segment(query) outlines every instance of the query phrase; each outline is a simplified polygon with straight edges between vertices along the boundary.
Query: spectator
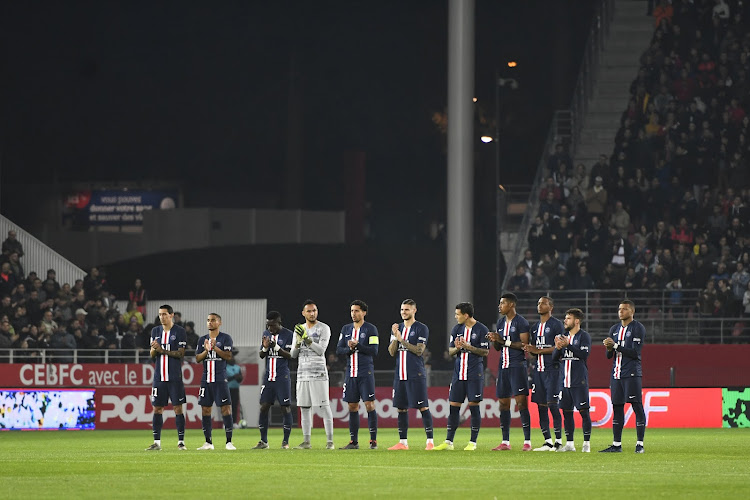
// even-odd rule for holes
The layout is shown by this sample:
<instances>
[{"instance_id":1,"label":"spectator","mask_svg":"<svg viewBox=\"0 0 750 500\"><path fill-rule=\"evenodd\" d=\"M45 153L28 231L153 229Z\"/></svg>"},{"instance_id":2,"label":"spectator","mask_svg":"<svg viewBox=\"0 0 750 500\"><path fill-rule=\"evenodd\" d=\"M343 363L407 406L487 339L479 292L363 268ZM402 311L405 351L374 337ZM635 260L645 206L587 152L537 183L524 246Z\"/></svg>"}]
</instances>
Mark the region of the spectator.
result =
<instances>
[{"instance_id":1,"label":"spectator","mask_svg":"<svg viewBox=\"0 0 750 500\"><path fill-rule=\"evenodd\" d=\"M605 212L607 200L607 192L603 185L603 179L601 176L597 176L594 182L594 186L589 189L586 193L585 199L586 209L590 215L602 216Z\"/></svg>"},{"instance_id":2,"label":"spectator","mask_svg":"<svg viewBox=\"0 0 750 500\"><path fill-rule=\"evenodd\" d=\"M80 308L75 311L75 317L78 322L78 326L81 330L84 335L88 334L89 328L89 323L87 322L87 318L88 314L86 310Z\"/></svg>"},{"instance_id":3,"label":"spectator","mask_svg":"<svg viewBox=\"0 0 750 500\"><path fill-rule=\"evenodd\" d=\"M54 333L51 335L49 344L51 348L56 350L54 353L54 361L58 363L72 363L74 359L73 355L73 351L78 348L75 336L63 329L56 329Z\"/></svg>"},{"instance_id":4,"label":"spectator","mask_svg":"<svg viewBox=\"0 0 750 500\"><path fill-rule=\"evenodd\" d=\"M53 319L53 313L51 309L48 309L43 312L43 317L41 322L39 326L41 331L45 333L52 334L58 329L58 325Z\"/></svg>"},{"instance_id":5,"label":"spectator","mask_svg":"<svg viewBox=\"0 0 750 500\"><path fill-rule=\"evenodd\" d=\"M560 143L555 145L555 150L553 154L549 158L547 163L547 167L550 173L554 174L558 172L561 165L565 165L570 166L572 163L571 158L565 150L564 145Z\"/></svg>"},{"instance_id":6,"label":"spectator","mask_svg":"<svg viewBox=\"0 0 750 500\"><path fill-rule=\"evenodd\" d=\"M529 289L529 280L526 274L526 268L522 265L518 265L514 274L509 281L509 285L510 290L515 291L525 291Z\"/></svg>"},{"instance_id":7,"label":"spectator","mask_svg":"<svg viewBox=\"0 0 750 500\"><path fill-rule=\"evenodd\" d=\"M568 191L568 197L572 191L574 187L578 187L579 192L586 192L589 186L589 177L586 171L585 165L579 163L576 167L574 174L565 181L565 187Z\"/></svg>"},{"instance_id":8,"label":"spectator","mask_svg":"<svg viewBox=\"0 0 750 500\"><path fill-rule=\"evenodd\" d=\"M664 22L671 23L674 14L674 10L671 4L668 0L660 0L658 5L653 9L653 15L655 19L655 24L657 28L663 24Z\"/></svg>"},{"instance_id":9,"label":"spectator","mask_svg":"<svg viewBox=\"0 0 750 500\"><path fill-rule=\"evenodd\" d=\"M137 309L142 315L146 313L147 291L143 288L141 279L137 278L134 283L134 285L129 292L129 301L133 301L137 304ZM141 325L143 322L141 320Z\"/></svg>"},{"instance_id":10,"label":"spectator","mask_svg":"<svg viewBox=\"0 0 750 500\"><path fill-rule=\"evenodd\" d=\"M120 340L121 358L122 362L126 362L135 361L135 357L134 355L136 351L141 352L144 350L137 346L137 338L142 329L138 327L137 321L130 323L128 329L123 334Z\"/></svg>"},{"instance_id":11,"label":"spectator","mask_svg":"<svg viewBox=\"0 0 750 500\"><path fill-rule=\"evenodd\" d=\"M546 180L545 184L540 193L540 201L544 201L548 199L548 194L552 192L553 199L559 202L562 198L562 192L560 188L556 183L554 177L550 176Z\"/></svg>"},{"instance_id":12,"label":"spectator","mask_svg":"<svg viewBox=\"0 0 750 500\"><path fill-rule=\"evenodd\" d=\"M692 245L694 237L692 229L688 225L687 219L685 217L681 217L679 222L679 226L671 230L670 238L674 244L681 243L687 245Z\"/></svg>"},{"instance_id":13,"label":"spectator","mask_svg":"<svg viewBox=\"0 0 750 500\"><path fill-rule=\"evenodd\" d=\"M10 262L3 262L0 266L0 292L3 296L11 294L15 288L16 284L16 278L11 269Z\"/></svg>"},{"instance_id":14,"label":"spectator","mask_svg":"<svg viewBox=\"0 0 750 500\"><path fill-rule=\"evenodd\" d=\"M48 269L47 274L46 283L51 283L54 289L53 292L52 297L56 296L57 292L62 288L56 279L56 271L53 269Z\"/></svg>"},{"instance_id":15,"label":"spectator","mask_svg":"<svg viewBox=\"0 0 750 500\"><path fill-rule=\"evenodd\" d=\"M89 331L88 335L84 336L82 340L82 349L88 351L81 357L92 363L99 363L103 361L102 354L103 356L103 350L107 347L105 343L105 338L99 334L98 328L92 327Z\"/></svg>"},{"instance_id":16,"label":"spectator","mask_svg":"<svg viewBox=\"0 0 750 500\"><path fill-rule=\"evenodd\" d=\"M195 350L197 346L199 339L199 335L195 331L195 325L193 321L189 321L185 323L185 328L187 336L187 345L189 349Z\"/></svg>"},{"instance_id":17,"label":"spectator","mask_svg":"<svg viewBox=\"0 0 750 500\"><path fill-rule=\"evenodd\" d=\"M3 241L2 246L2 253L5 259L12 253L17 253L19 258L23 257L24 253L22 245L17 239L17 235L15 230L9 230L7 239Z\"/></svg>"},{"instance_id":18,"label":"spectator","mask_svg":"<svg viewBox=\"0 0 750 500\"><path fill-rule=\"evenodd\" d=\"M547 191L545 199L541 202L539 211L540 215L549 214L550 217L559 217L560 213L560 205L559 201L555 199L553 192Z\"/></svg>"},{"instance_id":19,"label":"spectator","mask_svg":"<svg viewBox=\"0 0 750 500\"><path fill-rule=\"evenodd\" d=\"M615 209L610 218L609 226L613 226L622 238L627 238L629 233L630 225L630 216L623 206L622 202L618 200L615 204Z\"/></svg>"},{"instance_id":20,"label":"spectator","mask_svg":"<svg viewBox=\"0 0 750 500\"><path fill-rule=\"evenodd\" d=\"M601 154L598 161L593 165L589 174L589 179L596 179L596 177L601 177L603 183L607 183L610 175L609 168L609 160L607 155Z\"/></svg>"},{"instance_id":21,"label":"spectator","mask_svg":"<svg viewBox=\"0 0 750 500\"><path fill-rule=\"evenodd\" d=\"M138 323L139 327L142 327L144 323L144 318L142 314L138 308L137 302L132 300L128 302L128 303L126 312L120 316L120 324L123 328L127 328L133 318Z\"/></svg>"},{"instance_id":22,"label":"spectator","mask_svg":"<svg viewBox=\"0 0 750 500\"><path fill-rule=\"evenodd\" d=\"M551 246L553 250L557 252L558 258L561 264L564 266L571 255L571 251L574 239L574 234L573 230L569 225L569 221L567 217L562 216L553 227L550 234Z\"/></svg>"},{"instance_id":23,"label":"spectator","mask_svg":"<svg viewBox=\"0 0 750 500\"><path fill-rule=\"evenodd\" d=\"M570 284L566 267L563 265L559 265L556 273L550 281L550 289L555 290L567 290L570 288Z\"/></svg>"},{"instance_id":24,"label":"spectator","mask_svg":"<svg viewBox=\"0 0 750 500\"><path fill-rule=\"evenodd\" d=\"M22 283L25 278L25 275L23 267L20 262L19 258L21 258L17 252L11 252L8 257L8 262L10 265L10 269L14 275L17 283Z\"/></svg>"},{"instance_id":25,"label":"spectator","mask_svg":"<svg viewBox=\"0 0 750 500\"><path fill-rule=\"evenodd\" d=\"M748 286L743 295L742 303L744 308L743 311L743 316L746 317L750 317L750 284L749 282Z\"/></svg>"},{"instance_id":26,"label":"spectator","mask_svg":"<svg viewBox=\"0 0 750 500\"><path fill-rule=\"evenodd\" d=\"M530 288L534 290L548 290L550 287L550 281L548 276L544 272L543 267L537 267L534 272L531 282Z\"/></svg>"},{"instance_id":27,"label":"spectator","mask_svg":"<svg viewBox=\"0 0 750 500\"><path fill-rule=\"evenodd\" d=\"M626 271L625 276L623 282L623 287L626 289L633 289L638 288L639 280L640 282L640 277L636 273L634 267L629 266Z\"/></svg>"},{"instance_id":28,"label":"spectator","mask_svg":"<svg viewBox=\"0 0 750 500\"><path fill-rule=\"evenodd\" d=\"M595 285L593 280L591 276L589 275L587 267L585 264L581 264L578 268L578 274L574 276L572 280L571 289L588 290L594 289Z\"/></svg>"},{"instance_id":29,"label":"spectator","mask_svg":"<svg viewBox=\"0 0 750 500\"><path fill-rule=\"evenodd\" d=\"M534 259L538 259L541 254L550 251L552 246L548 226L545 225L541 216L536 216L533 224L529 231L528 240L530 250Z\"/></svg>"},{"instance_id":30,"label":"spectator","mask_svg":"<svg viewBox=\"0 0 750 500\"><path fill-rule=\"evenodd\" d=\"M101 298L106 285L106 279L101 274L100 270L96 267L92 267L88 275L84 278L83 285L86 297L90 300L96 300Z\"/></svg>"},{"instance_id":31,"label":"spectator","mask_svg":"<svg viewBox=\"0 0 750 500\"><path fill-rule=\"evenodd\" d=\"M598 217L594 216L591 220L591 227L589 227L584 236L584 247L588 254L588 266L593 276L598 276L605 266L608 259L609 242L606 229L602 225Z\"/></svg>"}]
</instances>

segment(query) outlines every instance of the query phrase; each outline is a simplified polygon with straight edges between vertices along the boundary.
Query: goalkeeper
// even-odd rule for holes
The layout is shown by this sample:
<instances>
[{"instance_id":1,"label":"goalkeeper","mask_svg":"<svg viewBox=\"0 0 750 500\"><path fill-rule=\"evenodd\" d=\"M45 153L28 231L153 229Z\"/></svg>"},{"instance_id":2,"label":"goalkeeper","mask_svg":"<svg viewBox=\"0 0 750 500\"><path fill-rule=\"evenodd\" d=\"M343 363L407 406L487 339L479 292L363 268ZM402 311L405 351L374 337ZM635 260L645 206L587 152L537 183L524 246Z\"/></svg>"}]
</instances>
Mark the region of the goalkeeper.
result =
<instances>
[{"instance_id":1,"label":"goalkeeper","mask_svg":"<svg viewBox=\"0 0 750 500\"><path fill-rule=\"evenodd\" d=\"M291 352L291 358L298 358L296 389L297 404L301 412L301 424L303 435L303 441L296 449L311 449L312 409L313 405L321 408L327 440L326 449L334 449L333 438L333 418L330 406L329 391L329 379L326 364L325 352L330 340L330 329L328 325L317 320L318 310L314 301L306 300L303 305L302 314L305 318L305 323L296 325L294 329L294 340Z\"/></svg>"}]
</instances>

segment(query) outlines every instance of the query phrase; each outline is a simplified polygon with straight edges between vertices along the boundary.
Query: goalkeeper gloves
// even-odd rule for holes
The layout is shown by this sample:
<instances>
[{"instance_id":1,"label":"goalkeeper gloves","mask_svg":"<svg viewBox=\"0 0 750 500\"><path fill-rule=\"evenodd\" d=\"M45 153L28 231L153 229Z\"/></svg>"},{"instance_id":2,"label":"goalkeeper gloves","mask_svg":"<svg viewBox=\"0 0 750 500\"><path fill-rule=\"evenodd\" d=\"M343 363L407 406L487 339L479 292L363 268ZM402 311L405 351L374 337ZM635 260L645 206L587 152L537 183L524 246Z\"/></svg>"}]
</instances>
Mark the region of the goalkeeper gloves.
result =
<instances>
[{"instance_id":1,"label":"goalkeeper gloves","mask_svg":"<svg viewBox=\"0 0 750 500\"><path fill-rule=\"evenodd\" d=\"M295 334L296 334L304 338L306 334L306 330L303 324L296 324L294 330Z\"/></svg>"}]
</instances>

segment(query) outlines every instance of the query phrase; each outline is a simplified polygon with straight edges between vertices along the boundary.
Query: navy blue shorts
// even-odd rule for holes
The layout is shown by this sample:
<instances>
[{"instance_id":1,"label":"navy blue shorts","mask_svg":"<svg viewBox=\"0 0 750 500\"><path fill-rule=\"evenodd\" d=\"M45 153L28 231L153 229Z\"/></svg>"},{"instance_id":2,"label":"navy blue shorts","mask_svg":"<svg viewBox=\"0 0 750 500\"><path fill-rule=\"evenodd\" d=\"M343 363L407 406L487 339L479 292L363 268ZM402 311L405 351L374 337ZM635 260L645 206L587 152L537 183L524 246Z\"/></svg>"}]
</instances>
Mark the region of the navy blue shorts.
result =
<instances>
[{"instance_id":1,"label":"navy blue shorts","mask_svg":"<svg viewBox=\"0 0 750 500\"><path fill-rule=\"evenodd\" d=\"M348 403L358 403L360 400L365 401L375 401L375 386L374 373L369 371L365 374L358 377L351 377L347 375L343 389L343 400Z\"/></svg>"},{"instance_id":2,"label":"navy blue shorts","mask_svg":"<svg viewBox=\"0 0 750 500\"><path fill-rule=\"evenodd\" d=\"M467 398L469 402L478 402L483 400L483 394L484 378L481 373L478 377L473 377L469 380L458 380L455 374L452 381L449 392L449 402L463 403Z\"/></svg>"},{"instance_id":3,"label":"navy blue shorts","mask_svg":"<svg viewBox=\"0 0 750 500\"><path fill-rule=\"evenodd\" d=\"M517 366L498 370L498 374L496 386L496 397L503 399L528 394L528 380L526 367L522 366Z\"/></svg>"},{"instance_id":4,"label":"navy blue shorts","mask_svg":"<svg viewBox=\"0 0 750 500\"><path fill-rule=\"evenodd\" d=\"M214 403L219 407L231 405L231 396L229 390L227 381L207 382L202 380L199 392L199 405L203 407L211 407Z\"/></svg>"},{"instance_id":5,"label":"navy blue shorts","mask_svg":"<svg viewBox=\"0 0 750 500\"><path fill-rule=\"evenodd\" d=\"M267 403L273 404L275 400L282 406L287 406L291 405L291 386L289 378L287 378L280 380L271 382L267 382L261 386L260 399L260 404Z\"/></svg>"},{"instance_id":6,"label":"navy blue shorts","mask_svg":"<svg viewBox=\"0 0 750 500\"><path fill-rule=\"evenodd\" d=\"M642 377L627 377L618 380L612 379L610 383L611 395L611 400L612 404L638 403L642 403Z\"/></svg>"},{"instance_id":7,"label":"navy blue shorts","mask_svg":"<svg viewBox=\"0 0 750 500\"><path fill-rule=\"evenodd\" d=\"M154 382L152 386L151 401L153 407L166 407L171 399L173 406L178 406L186 403L186 398L185 389L183 381L181 379L167 382Z\"/></svg>"},{"instance_id":8,"label":"navy blue shorts","mask_svg":"<svg viewBox=\"0 0 750 500\"><path fill-rule=\"evenodd\" d=\"M393 392L393 404L397 409L418 408L428 407L429 403L427 395L426 377L414 377L404 381L398 380L394 381Z\"/></svg>"},{"instance_id":9,"label":"navy blue shorts","mask_svg":"<svg viewBox=\"0 0 750 500\"><path fill-rule=\"evenodd\" d=\"M559 369L551 369L543 372L534 371L531 391L531 395L532 402L545 405L555 403L559 403L560 388L559 379Z\"/></svg>"},{"instance_id":10,"label":"navy blue shorts","mask_svg":"<svg viewBox=\"0 0 750 500\"><path fill-rule=\"evenodd\" d=\"M588 384L574 387L562 389L562 396L560 404L560 408L564 410L572 410L576 407L579 411L585 409L589 409L589 389Z\"/></svg>"}]
</instances>

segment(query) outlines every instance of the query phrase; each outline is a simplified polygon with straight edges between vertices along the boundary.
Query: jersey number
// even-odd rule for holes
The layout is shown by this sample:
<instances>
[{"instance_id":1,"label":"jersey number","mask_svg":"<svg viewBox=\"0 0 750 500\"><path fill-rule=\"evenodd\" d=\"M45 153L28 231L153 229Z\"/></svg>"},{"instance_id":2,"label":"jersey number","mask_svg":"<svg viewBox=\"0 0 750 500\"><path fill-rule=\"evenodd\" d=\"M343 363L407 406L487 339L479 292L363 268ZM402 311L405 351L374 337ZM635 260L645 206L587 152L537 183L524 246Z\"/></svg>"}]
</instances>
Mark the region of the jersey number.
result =
<instances>
[{"instance_id":1,"label":"jersey number","mask_svg":"<svg viewBox=\"0 0 750 500\"><path fill-rule=\"evenodd\" d=\"M199 397L203 398L204 396L205 398L205 387L201 387L199 391Z\"/></svg>"},{"instance_id":2,"label":"jersey number","mask_svg":"<svg viewBox=\"0 0 750 500\"><path fill-rule=\"evenodd\" d=\"M156 398L158 394L157 395L158 388L156 387L152 387L152 391L151 394L152 398Z\"/></svg>"}]
</instances>

